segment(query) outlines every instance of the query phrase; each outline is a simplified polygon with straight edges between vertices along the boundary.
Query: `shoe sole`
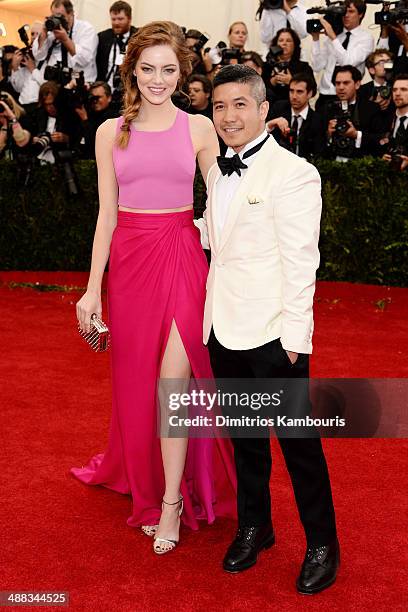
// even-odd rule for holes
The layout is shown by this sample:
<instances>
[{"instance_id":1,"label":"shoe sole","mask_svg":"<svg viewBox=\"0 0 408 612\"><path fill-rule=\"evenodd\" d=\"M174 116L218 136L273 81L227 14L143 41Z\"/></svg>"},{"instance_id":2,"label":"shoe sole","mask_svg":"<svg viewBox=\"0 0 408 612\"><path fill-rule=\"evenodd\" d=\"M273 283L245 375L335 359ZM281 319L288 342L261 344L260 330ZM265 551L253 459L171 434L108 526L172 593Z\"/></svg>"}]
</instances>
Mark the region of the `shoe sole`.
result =
<instances>
[{"instance_id":1,"label":"shoe sole","mask_svg":"<svg viewBox=\"0 0 408 612\"><path fill-rule=\"evenodd\" d=\"M335 577L323 585L315 589L306 590L302 590L297 587L297 591L299 594L306 595L313 595L321 592L331 586L336 580L337 576L333 576Z\"/></svg>"},{"instance_id":2,"label":"shoe sole","mask_svg":"<svg viewBox=\"0 0 408 612\"><path fill-rule=\"evenodd\" d=\"M223 566L224 571L231 574L236 574L241 573L241 572L251 568L252 567L257 563L259 554L264 550L266 550L272 547L276 542L275 536L272 536L270 539L265 542L259 550L256 558L253 562L246 566L239 569L228 569Z\"/></svg>"}]
</instances>

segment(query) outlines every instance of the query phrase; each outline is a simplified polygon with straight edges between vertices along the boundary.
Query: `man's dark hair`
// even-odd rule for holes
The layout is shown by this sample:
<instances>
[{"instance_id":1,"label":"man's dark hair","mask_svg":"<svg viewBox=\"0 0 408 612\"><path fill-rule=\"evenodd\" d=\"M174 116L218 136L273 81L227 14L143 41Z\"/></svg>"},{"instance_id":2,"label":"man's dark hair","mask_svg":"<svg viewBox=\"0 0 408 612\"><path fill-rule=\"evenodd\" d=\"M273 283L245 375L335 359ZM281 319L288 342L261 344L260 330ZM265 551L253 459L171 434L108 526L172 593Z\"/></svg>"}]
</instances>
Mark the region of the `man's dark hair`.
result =
<instances>
[{"instance_id":1,"label":"man's dark hair","mask_svg":"<svg viewBox=\"0 0 408 612\"><path fill-rule=\"evenodd\" d=\"M228 83L238 83L247 84L250 86L252 95L257 102L258 106L266 100L266 89L265 84L261 76L251 67L240 64L234 64L225 66L218 72L213 81L213 91L219 86Z\"/></svg>"},{"instance_id":2,"label":"man's dark hair","mask_svg":"<svg viewBox=\"0 0 408 612\"><path fill-rule=\"evenodd\" d=\"M131 19L132 17L132 7L126 2L122 0L118 0L112 4L109 10L110 13L114 13L117 14L123 11L128 18Z\"/></svg>"},{"instance_id":3,"label":"man's dark hair","mask_svg":"<svg viewBox=\"0 0 408 612\"><path fill-rule=\"evenodd\" d=\"M394 85L396 81L401 80L408 80L408 73L401 73L397 75L396 75L393 81L393 83Z\"/></svg>"},{"instance_id":4,"label":"man's dark hair","mask_svg":"<svg viewBox=\"0 0 408 612\"><path fill-rule=\"evenodd\" d=\"M62 87L57 83L53 81L47 81L42 84L39 90L38 106L42 106L46 97L49 95L52 95L56 101Z\"/></svg>"},{"instance_id":5,"label":"man's dark hair","mask_svg":"<svg viewBox=\"0 0 408 612\"><path fill-rule=\"evenodd\" d=\"M210 80L205 76L201 74L194 74L194 73L188 77L187 83L188 85L192 83L193 82L199 82L203 85L203 89L205 93L211 94L212 90L212 84Z\"/></svg>"},{"instance_id":6,"label":"man's dark hair","mask_svg":"<svg viewBox=\"0 0 408 612\"><path fill-rule=\"evenodd\" d=\"M56 8L63 6L68 14L70 14L74 13L74 6L71 0L53 0L51 4L51 9Z\"/></svg>"},{"instance_id":7,"label":"man's dark hair","mask_svg":"<svg viewBox=\"0 0 408 612\"><path fill-rule=\"evenodd\" d=\"M106 95L108 97L112 96L112 91L110 86L107 82L101 81L95 81L97 82L91 84L89 88L90 93L91 92L95 89L101 87L103 88Z\"/></svg>"},{"instance_id":8,"label":"man's dark hair","mask_svg":"<svg viewBox=\"0 0 408 612\"><path fill-rule=\"evenodd\" d=\"M360 23L364 17L366 12L366 5L365 0L345 0L345 5L346 9L352 5L356 8L359 15L361 16Z\"/></svg>"},{"instance_id":9,"label":"man's dark hair","mask_svg":"<svg viewBox=\"0 0 408 612\"><path fill-rule=\"evenodd\" d=\"M241 62L250 61L251 61L256 65L261 68L263 68L264 63L261 56L256 52L252 51L248 51L241 54Z\"/></svg>"},{"instance_id":10,"label":"man's dark hair","mask_svg":"<svg viewBox=\"0 0 408 612\"><path fill-rule=\"evenodd\" d=\"M374 68L376 61L376 57L377 57L384 54L388 56L390 60L393 58L393 54L387 49L376 49L376 50L369 54L366 59L365 64L368 70L370 68Z\"/></svg>"},{"instance_id":11,"label":"man's dark hair","mask_svg":"<svg viewBox=\"0 0 408 612\"><path fill-rule=\"evenodd\" d=\"M332 80L333 85L335 85L336 78L339 73L348 72L352 73L351 74L352 79L355 83L362 80L362 76L360 71L354 66L350 65L345 65L343 66L336 66L336 67L333 73Z\"/></svg>"},{"instance_id":12,"label":"man's dark hair","mask_svg":"<svg viewBox=\"0 0 408 612\"><path fill-rule=\"evenodd\" d=\"M185 34L185 38L200 39L200 38L202 35L202 34L199 30L193 29L189 29Z\"/></svg>"},{"instance_id":13,"label":"man's dark hair","mask_svg":"<svg viewBox=\"0 0 408 612\"><path fill-rule=\"evenodd\" d=\"M297 83L304 82L306 85L306 89L307 93L312 92L312 96L315 96L317 92L317 85L314 76L309 73L306 72L302 73L298 73L293 75L289 83L289 88L292 83Z\"/></svg>"},{"instance_id":14,"label":"man's dark hair","mask_svg":"<svg viewBox=\"0 0 408 612\"><path fill-rule=\"evenodd\" d=\"M291 37L293 41L294 47L293 54L291 60L292 62L296 62L300 61L301 49L301 41L299 36L296 31L290 28L281 28L276 34L272 41L270 47L278 45L278 39L282 33L288 33Z\"/></svg>"}]
</instances>

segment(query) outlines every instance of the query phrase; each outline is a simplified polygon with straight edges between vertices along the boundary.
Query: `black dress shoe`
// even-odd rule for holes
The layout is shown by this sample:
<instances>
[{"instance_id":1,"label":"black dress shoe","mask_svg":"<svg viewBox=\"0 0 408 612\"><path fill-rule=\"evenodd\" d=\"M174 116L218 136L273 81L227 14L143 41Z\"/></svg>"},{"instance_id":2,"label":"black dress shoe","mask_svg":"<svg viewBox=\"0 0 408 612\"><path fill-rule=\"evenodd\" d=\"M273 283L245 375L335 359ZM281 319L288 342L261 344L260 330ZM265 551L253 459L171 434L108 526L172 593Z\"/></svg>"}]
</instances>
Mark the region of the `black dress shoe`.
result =
<instances>
[{"instance_id":1,"label":"black dress shoe","mask_svg":"<svg viewBox=\"0 0 408 612\"><path fill-rule=\"evenodd\" d=\"M224 570L233 573L239 572L249 568L257 562L258 555L261 550L270 548L275 542L275 538L272 526L270 524L259 527L242 527L238 528L236 536L229 548L224 558L223 565Z\"/></svg>"},{"instance_id":2,"label":"black dress shoe","mask_svg":"<svg viewBox=\"0 0 408 612\"><path fill-rule=\"evenodd\" d=\"M328 545L307 548L306 555L302 565L301 571L296 583L298 592L304 594L314 594L319 592L328 587L335 582L338 568L340 564L340 552L337 538Z\"/></svg>"}]
</instances>

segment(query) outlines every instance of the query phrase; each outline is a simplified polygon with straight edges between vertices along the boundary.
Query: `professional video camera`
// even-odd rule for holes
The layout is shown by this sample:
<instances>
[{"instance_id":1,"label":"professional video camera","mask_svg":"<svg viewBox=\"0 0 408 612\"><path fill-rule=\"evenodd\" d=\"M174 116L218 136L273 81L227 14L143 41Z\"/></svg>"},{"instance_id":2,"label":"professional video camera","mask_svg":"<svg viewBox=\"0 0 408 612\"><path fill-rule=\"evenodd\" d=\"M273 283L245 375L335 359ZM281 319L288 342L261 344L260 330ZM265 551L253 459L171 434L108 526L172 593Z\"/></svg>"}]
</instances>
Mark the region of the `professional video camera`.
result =
<instances>
[{"instance_id":1,"label":"professional video camera","mask_svg":"<svg viewBox=\"0 0 408 612\"><path fill-rule=\"evenodd\" d=\"M24 47L20 49L21 53L23 54L24 58L29 57L34 60L34 57L32 53L32 48L29 40L28 33L28 32L30 28L28 24L24 25L18 29L18 32L20 39L24 45Z\"/></svg>"},{"instance_id":2,"label":"professional video camera","mask_svg":"<svg viewBox=\"0 0 408 612\"><path fill-rule=\"evenodd\" d=\"M330 23L336 35L340 34L344 29L342 17L347 13L345 3L339 0L330 3L330 0L326 0L326 7L314 7L306 10L307 14L319 14L324 15L325 19ZM306 29L309 34L325 32L319 19L308 19L306 22Z\"/></svg>"},{"instance_id":3,"label":"professional video camera","mask_svg":"<svg viewBox=\"0 0 408 612\"><path fill-rule=\"evenodd\" d=\"M273 10L282 9L283 7L283 0L261 0L260 2L260 6L259 8L263 10Z\"/></svg>"},{"instance_id":4,"label":"professional video camera","mask_svg":"<svg viewBox=\"0 0 408 612\"><path fill-rule=\"evenodd\" d=\"M38 141L31 145L32 156L36 157L50 148L54 154L55 162L62 171L63 181L69 195L73 196L78 195L79 190L72 162L73 162L73 154L71 150L66 148L62 148L54 145L50 132L43 132L37 135Z\"/></svg>"},{"instance_id":5,"label":"professional video camera","mask_svg":"<svg viewBox=\"0 0 408 612\"><path fill-rule=\"evenodd\" d=\"M399 23L404 24L408 23L408 0L398 0L389 2L385 0L366 0L366 4L383 4L382 10L375 13L374 16L375 24L383 26L390 25L395 25Z\"/></svg>"},{"instance_id":6,"label":"professional video camera","mask_svg":"<svg viewBox=\"0 0 408 612\"><path fill-rule=\"evenodd\" d=\"M271 76L275 75L282 72L287 73L289 66L289 62L285 61L279 61L279 57L283 54L283 49L278 45L274 45L276 46L271 46L266 57L266 65L270 68ZM283 83L279 83L279 85L284 85Z\"/></svg>"},{"instance_id":7,"label":"professional video camera","mask_svg":"<svg viewBox=\"0 0 408 612\"><path fill-rule=\"evenodd\" d=\"M66 19L61 13L57 15L53 15L46 17L45 22L45 27L48 32L51 32L57 29L61 29L62 28L68 31L69 27L68 23Z\"/></svg>"},{"instance_id":8,"label":"professional video camera","mask_svg":"<svg viewBox=\"0 0 408 612\"><path fill-rule=\"evenodd\" d=\"M334 119L337 121L334 132L332 136L332 148L336 155L347 157L351 157L355 147L355 143L353 139L345 135L350 126L348 122L352 120L352 115L349 109L348 102L346 101L334 101L329 106L329 117L332 121Z\"/></svg>"}]
</instances>

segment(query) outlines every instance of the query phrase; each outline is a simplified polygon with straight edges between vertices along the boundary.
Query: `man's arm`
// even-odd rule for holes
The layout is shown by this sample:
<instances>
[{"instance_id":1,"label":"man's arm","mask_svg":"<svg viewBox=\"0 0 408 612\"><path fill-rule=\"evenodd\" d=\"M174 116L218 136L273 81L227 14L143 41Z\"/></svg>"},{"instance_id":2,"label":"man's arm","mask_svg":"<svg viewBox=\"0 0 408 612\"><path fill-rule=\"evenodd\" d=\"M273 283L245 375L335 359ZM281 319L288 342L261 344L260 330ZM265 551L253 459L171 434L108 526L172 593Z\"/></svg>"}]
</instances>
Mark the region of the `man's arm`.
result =
<instances>
[{"instance_id":1,"label":"man's arm","mask_svg":"<svg viewBox=\"0 0 408 612\"><path fill-rule=\"evenodd\" d=\"M98 36L91 24L85 23L81 23L81 27L75 35L75 40L71 41L75 44L73 55L72 53L72 61L76 68L84 69L95 59L98 43Z\"/></svg>"},{"instance_id":2,"label":"man's arm","mask_svg":"<svg viewBox=\"0 0 408 612\"><path fill-rule=\"evenodd\" d=\"M319 257L318 242L320 229L321 203L321 185L319 173L310 163L302 162L297 164L295 170L284 179L281 190L276 194L275 224L281 257L282 273L282 317L281 342L284 349L289 352L302 353L312 353L313 316L313 299L315 288L316 271L319 265Z\"/></svg>"}]
</instances>

